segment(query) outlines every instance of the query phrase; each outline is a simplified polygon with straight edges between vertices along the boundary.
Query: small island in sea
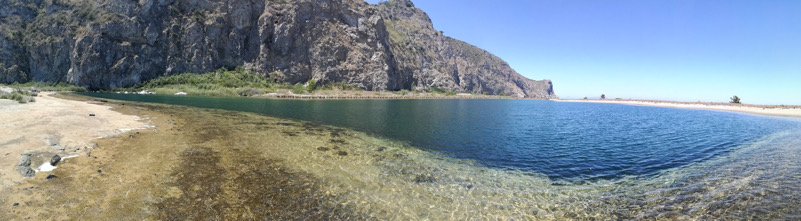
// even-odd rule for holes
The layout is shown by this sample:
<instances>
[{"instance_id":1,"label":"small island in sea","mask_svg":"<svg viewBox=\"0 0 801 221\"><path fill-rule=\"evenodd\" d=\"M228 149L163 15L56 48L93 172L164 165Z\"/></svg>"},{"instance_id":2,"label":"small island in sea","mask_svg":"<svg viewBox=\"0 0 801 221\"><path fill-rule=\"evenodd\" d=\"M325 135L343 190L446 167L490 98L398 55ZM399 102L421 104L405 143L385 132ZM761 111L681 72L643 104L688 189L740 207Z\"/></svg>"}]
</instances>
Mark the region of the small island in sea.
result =
<instances>
[{"instance_id":1,"label":"small island in sea","mask_svg":"<svg viewBox=\"0 0 801 221\"><path fill-rule=\"evenodd\" d=\"M718 49L705 38L735 31L723 21L700 15L722 13L735 22L743 16L728 10L768 6L794 8L783 3L740 3L724 7L697 5L710 13L689 10L684 3L644 3L598 5L590 0L577 5L532 1L448 5L444 12L430 2L402 0L240 1L40 1L9 0L0 11L0 220L46 219L141 220L480 220L497 219L554 220L611 219L792 219L801 215L798 205L801 201L801 107L794 96L768 96L791 93L799 87L780 83L798 79L786 74L781 58L738 63L716 58L739 59L738 53L703 54ZM771 87L737 79L747 75L733 74L715 84L722 72L759 67ZM661 74L668 65L690 72L698 83L672 84L684 74ZM775 33L757 24L786 25L764 16L742 27ZM632 7L651 12L638 20L624 16ZM670 31L688 31L682 34L656 30L637 21L653 22ZM799 55L744 48L762 56ZM675 26L692 14L698 26ZM619 40L636 35L644 42ZM493 35L491 45L480 38ZM510 56L505 44L515 44ZM473 30L469 36L458 33L462 30ZM797 15L779 10L776 15ZM720 33L708 33L705 25Z\"/></svg>"}]
</instances>

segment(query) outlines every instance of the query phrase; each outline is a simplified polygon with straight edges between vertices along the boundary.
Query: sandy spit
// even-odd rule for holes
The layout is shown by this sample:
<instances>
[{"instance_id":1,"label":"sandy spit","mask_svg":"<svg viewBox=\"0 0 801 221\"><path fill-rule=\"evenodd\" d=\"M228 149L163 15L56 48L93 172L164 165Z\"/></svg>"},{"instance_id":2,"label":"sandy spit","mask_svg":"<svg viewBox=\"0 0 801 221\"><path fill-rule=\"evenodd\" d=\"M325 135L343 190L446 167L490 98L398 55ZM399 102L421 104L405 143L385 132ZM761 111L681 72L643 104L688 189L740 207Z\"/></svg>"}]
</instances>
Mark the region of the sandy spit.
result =
<instances>
[{"instance_id":1,"label":"sandy spit","mask_svg":"<svg viewBox=\"0 0 801 221\"><path fill-rule=\"evenodd\" d=\"M609 103L635 105L648 106L668 107L673 108L698 109L706 110L729 111L755 114L776 116L801 117L801 107L797 106L773 105L756 105L740 104L718 103L700 103L684 102L664 101L642 100L620 100L614 99L607 100L589 99L585 100L581 99L571 100L566 100L558 99L554 101L565 102L577 102L600 103Z\"/></svg>"}]
</instances>

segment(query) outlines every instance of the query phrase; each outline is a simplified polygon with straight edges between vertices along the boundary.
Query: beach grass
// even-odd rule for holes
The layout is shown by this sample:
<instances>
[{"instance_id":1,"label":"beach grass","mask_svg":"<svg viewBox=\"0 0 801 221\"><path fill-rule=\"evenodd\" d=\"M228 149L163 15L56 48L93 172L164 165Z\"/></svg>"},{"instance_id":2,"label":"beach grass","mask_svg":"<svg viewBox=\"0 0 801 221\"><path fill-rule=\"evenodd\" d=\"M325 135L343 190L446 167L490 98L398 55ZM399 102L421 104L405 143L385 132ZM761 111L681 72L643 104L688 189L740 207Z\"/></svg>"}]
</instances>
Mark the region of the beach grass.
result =
<instances>
[{"instance_id":1,"label":"beach grass","mask_svg":"<svg viewBox=\"0 0 801 221\"><path fill-rule=\"evenodd\" d=\"M0 99L7 99L16 101L20 103L24 103L35 102L35 98L37 94L38 93L29 91L13 89L13 91L9 92L0 90Z\"/></svg>"}]
</instances>

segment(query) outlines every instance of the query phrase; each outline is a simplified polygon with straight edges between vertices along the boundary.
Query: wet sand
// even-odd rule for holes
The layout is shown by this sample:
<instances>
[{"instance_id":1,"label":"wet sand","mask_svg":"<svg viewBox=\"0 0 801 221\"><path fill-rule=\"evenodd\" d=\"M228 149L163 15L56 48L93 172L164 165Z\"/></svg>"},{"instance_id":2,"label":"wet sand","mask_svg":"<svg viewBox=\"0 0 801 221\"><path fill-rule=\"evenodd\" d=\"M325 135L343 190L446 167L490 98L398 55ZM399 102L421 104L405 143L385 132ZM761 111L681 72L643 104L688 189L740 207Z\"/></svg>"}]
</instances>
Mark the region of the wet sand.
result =
<instances>
[{"instance_id":1,"label":"wet sand","mask_svg":"<svg viewBox=\"0 0 801 221\"><path fill-rule=\"evenodd\" d=\"M626 100L608 99L606 100L590 99L585 100L581 99L558 99L554 101L567 102L577 102L600 103L610 103L634 105L652 106L678 108L710 110L738 112L765 115L795 117L801 117L801 106L793 105L758 105L740 104L718 103L694 102L681 102L665 101L643 100Z\"/></svg>"}]
</instances>

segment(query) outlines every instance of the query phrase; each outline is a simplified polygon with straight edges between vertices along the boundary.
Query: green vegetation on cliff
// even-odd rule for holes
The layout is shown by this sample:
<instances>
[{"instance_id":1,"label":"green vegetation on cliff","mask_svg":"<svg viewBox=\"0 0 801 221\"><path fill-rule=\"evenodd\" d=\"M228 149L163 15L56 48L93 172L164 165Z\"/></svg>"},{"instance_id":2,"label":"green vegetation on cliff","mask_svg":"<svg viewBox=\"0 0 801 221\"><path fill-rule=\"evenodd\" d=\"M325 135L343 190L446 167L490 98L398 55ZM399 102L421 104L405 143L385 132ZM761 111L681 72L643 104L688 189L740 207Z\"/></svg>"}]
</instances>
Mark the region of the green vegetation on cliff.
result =
<instances>
[{"instance_id":1,"label":"green vegetation on cliff","mask_svg":"<svg viewBox=\"0 0 801 221\"><path fill-rule=\"evenodd\" d=\"M273 79L256 74L241 67L237 67L233 70L228 70L224 68L219 69L213 72L202 74L186 73L175 75L158 77L138 84L131 88L118 88L113 91L147 90L160 94L173 94L179 92L185 92L193 95L214 96L248 96L275 89L276 85Z\"/></svg>"},{"instance_id":2,"label":"green vegetation on cliff","mask_svg":"<svg viewBox=\"0 0 801 221\"><path fill-rule=\"evenodd\" d=\"M280 89L285 89L297 94L301 94L313 91L317 88L316 82L310 81L308 85L299 84L293 85L281 83L277 79L261 75L249 70L245 70L241 65L231 70L225 68L217 69L216 71L202 74L186 73L175 75L158 77L138 84L130 88L117 88L112 91L129 91L131 92L144 90L153 92L157 94L173 94L179 92L185 92L192 95L211 96L251 96L264 93L275 92Z\"/></svg>"},{"instance_id":3,"label":"green vegetation on cliff","mask_svg":"<svg viewBox=\"0 0 801 221\"><path fill-rule=\"evenodd\" d=\"M213 72L203 74L185 73L176 75L159 77L139 84L137 88L156 88L175 85L207 85L202 87L216 87L239 88L245 87L262 88L266 88L271 86L274 80L254 73L246 70L240 66L235 68L234 70L228 70L224 68L219 69Z\"/></svg>"},{"instance_id":4,"label":"green vegetation on cliff","mask_svg":"<svg viewBox=\"0 0 801 221\"><path fill-rule=\"evenodd\" d=\"M289 95L309 94L320 96L351 96L361 97L361 89L353 85L342 82L334 82L323 84L312 79L304 84L291 84L283 83L272 76L281 76L274 73L262 75L239 66L231 70L223 68L205 74L187 73L158 77L138 84L128 88L114 88L112 92L123 92L136 93L144 91L159 94L174 94L180 92L184 92L190 95L207 96L251 96L270 93ZM390 96L454 97L458 93L447 88L431 87L427 92L406 90L394 91L389 95L379 91L366 96L386 97Z\"/></svg>"}]
</instances>

